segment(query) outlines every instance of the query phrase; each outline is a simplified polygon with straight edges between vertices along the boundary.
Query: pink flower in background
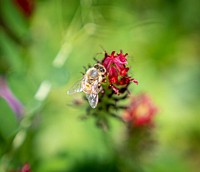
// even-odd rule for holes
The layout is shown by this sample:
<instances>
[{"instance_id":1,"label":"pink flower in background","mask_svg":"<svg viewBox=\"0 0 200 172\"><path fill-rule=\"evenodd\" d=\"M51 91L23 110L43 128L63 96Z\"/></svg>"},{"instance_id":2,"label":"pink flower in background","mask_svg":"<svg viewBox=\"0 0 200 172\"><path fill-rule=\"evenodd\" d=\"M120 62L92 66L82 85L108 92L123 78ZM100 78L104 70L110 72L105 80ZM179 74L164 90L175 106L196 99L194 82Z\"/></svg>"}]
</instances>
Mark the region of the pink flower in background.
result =
<instances>
[{"instance_id":1,"label":"pink flower in background","mask_svg":"<svg viewBox=\"0 0 200 172\"><path fill-rule=\"evenodd\" d=\"M118 87L123 86L127 86L131 83L129 82L135 82L133 83L138 84L138 81L132 78L128 75L129 67L126 66L126 64L128 64L126 56L129 54L125 53L127 54L123 54L121 50L119 54L114 53L116 52L114 51L110 54L109 55L106 51L104 59L102 60L102 64L103 64L107 71L108 79L110 86L116 94L120 94L119 89Z\"/></svg>"},{"instance_id":2,"label":"pink flower in background","mask_svg":"<svg viewBox=\"0 0 200 172\"><path fill-rule=\"evenodd\" d=\"M16 98L10 89L7 83L5 78L0 76L0 97L2 97L8 104L15 113L18 118L20 118L23 114L23 107L19 100Z\"/></svg>"},{"instance_id":3,"label":"pink flower in background","mask_svg":"<svg viewBox=\"0 0 200 172\"><path fill-rule=\"evenodd\" d=\"M25 163L19 172L31 172L30 166L27 162L26 165Z\"/></svg>"},{"instance_id":4,"label":"pink flower in background","mask_svg":"<svg viewBox=\"0 0 200 172\"><path fill-rule=\"evenodd\" d=\"M158 111L156 106L153 103L149 96L145 94L142 94L132 97L131 102L129 106L125 111L123 117L125 121L133 125L134 126L141 126L152 125L153 123L154 117L157 112Z\"/></svg>"}]
</instances>

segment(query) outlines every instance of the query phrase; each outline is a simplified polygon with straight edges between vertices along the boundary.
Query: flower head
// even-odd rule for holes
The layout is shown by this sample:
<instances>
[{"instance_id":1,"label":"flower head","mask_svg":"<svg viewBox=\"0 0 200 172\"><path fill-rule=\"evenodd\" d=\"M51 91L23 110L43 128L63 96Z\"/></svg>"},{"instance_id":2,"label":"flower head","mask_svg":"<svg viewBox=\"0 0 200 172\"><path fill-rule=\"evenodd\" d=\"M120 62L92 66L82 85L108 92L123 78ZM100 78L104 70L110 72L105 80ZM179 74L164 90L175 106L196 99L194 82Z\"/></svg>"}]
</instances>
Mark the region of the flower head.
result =
<instances>
[{"instance_id":1,"label":"flower head","mask_svg":"<svg viewBox=\"0 0 200 172\"><path fill-rule=\"evenodd\" d=\"M141 126L152 125L153 123L154 116L157 112L157 108L153 103L149 96L148 96L145 94L140 94L140 95L132 97L131 103L130 104L128 108L126 109L123 117L125 121L129 123L133 126Z\"/></svg>"},{"instance_id":2,"label":"flower head","mask_svg":"<svg viewBox=\"0 0 200 172\"><path fill-rule=\"evenodd\" d=\"M110 116L114 117L119 120L125 122L120 115L116 114L117 110L124 109L128 106L121 103L125 99L129 97L130 93L128 87L131 82L138 83L135 79L128 75L129 70L127 59L127 52L125 55L121 50L119 54L114 51L109 55L106 51L102 60L94 59L98 64L93 65L95 69L99 69L98 65L104 68L105 73L102 74L102 71L99 71L99 74L97 78L88 79L84 79L83 85L89 81L90 81L85 88L94 88L95 92L91 89L91 92L87 93L87 89L85 92L86 94L84 98L89 101L90 105L87 109L87 115L91 115L96 118L96 124L103 129L106 130L109 128L109 122L107 118ZM85 66L85 71L86 73L92 69L93 71L93 67L88 66L88 70ZM81 89L77 89L79 93ZM99 86L94 85L97 83ZM88 76L86 75L83 73L84 76ZM84 119L86 118L81 118Z\"/></svg>"},{"instance_id":3,"label":"flower head","mask_svg":"<svg viewBox=\"0 0 200 172\"><path fill-rule=\"evenodd\" d=\"M116 94L119 94L120 92L120 88L118 87L124 86L128 86L130 82L135 82L133 83L138 84L137 80L136 80L132 78L128 75L129 67L125 66L128 64L126 56L127 57L128 53L124 54L123 53L121 50L119 54L114 51L110 54L109 55L106 51L104 59L102 60L102 64L103 64L107 71L108 77L108 79L110 86Z\"/></svg>"}]
</instances>

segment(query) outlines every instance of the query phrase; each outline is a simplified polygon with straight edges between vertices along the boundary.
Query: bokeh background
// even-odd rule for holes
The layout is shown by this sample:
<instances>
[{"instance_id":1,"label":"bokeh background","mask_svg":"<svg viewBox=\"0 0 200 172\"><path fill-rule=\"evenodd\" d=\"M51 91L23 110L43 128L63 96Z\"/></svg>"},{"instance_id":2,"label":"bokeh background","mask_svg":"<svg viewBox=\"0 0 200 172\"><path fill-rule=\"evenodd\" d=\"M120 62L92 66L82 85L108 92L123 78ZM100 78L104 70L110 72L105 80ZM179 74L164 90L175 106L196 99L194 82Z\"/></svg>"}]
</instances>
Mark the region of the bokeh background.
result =
<instances>
[{"instance_id":1,"label":"bokeh background","mask_svg":"<svg viewBox=\"0 0 200 172\"><path fill-rule=\"evenodd\" d=\"M200 0L151 0L147 1L131 0L122 1L118 0L59 0L55 1L49 0L0 0L0 74L4 81L23 107L23 113L16 116L16 112L11 108L4 98L0 96L0 171L18 170L27 162L33 172L58 171L158 171L198 171L200 167L200 108L199 104L200 92L200 70L199 66L200 46ZM93 117L83 121L79 118L86 113L85 106L76 107L74 103L81 98L82 94L70 96L65 93L81 76L80 72L84 71L82 66L89 64L94 64L93 57L103 59L104 48L109 54L113 50L127 52L131 75L139 81L139 86L133 84L130 86L131 94L135 95L142 92L147 93L159 110L155 118L155 127L153 131L154 142L151 142L153 149L136 158L140 159L141 167L130 170L127 165L134 164L135 160L127 158L122 151L118 154L122 161L127 161L126 165L120 165L120 158L116 161L116 149L124 144L124 125L115 119L109 118L111 125L110 131L104 132L96 126Z\"/></svg>"}]
</instances>

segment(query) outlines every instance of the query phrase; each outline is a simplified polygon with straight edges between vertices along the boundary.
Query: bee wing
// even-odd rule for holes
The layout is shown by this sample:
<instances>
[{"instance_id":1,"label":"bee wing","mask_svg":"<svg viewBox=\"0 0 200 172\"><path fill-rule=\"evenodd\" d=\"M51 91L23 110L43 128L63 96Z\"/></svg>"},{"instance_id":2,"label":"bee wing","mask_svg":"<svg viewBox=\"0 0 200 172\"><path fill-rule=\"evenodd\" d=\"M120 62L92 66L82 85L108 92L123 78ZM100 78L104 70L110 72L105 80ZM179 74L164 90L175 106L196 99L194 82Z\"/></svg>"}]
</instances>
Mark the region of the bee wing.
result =
<instances>
[{"instance_id":1,"label":"bee wing","mask_svg":"<svg viewBox=\"0 0 200 172\"><path fill-rule=\"evenodd\" d=\"M97 106L98 100L98 94L86 94L86 96L88 100L91 107L94 108Z\"/></svg>"},{"instance_id":2,"label":"bee wing","mask_svg":"<svg viewBox=\"0 0 200 172\"><path fill-rule=\"evenodd\" d=\"M81 83L82 79L80 80L73 85L67 92L67 94L71 95L72 94L80 92L82 92L83 88L82 90L82 84Z\"/></svg>"}]
</instances>

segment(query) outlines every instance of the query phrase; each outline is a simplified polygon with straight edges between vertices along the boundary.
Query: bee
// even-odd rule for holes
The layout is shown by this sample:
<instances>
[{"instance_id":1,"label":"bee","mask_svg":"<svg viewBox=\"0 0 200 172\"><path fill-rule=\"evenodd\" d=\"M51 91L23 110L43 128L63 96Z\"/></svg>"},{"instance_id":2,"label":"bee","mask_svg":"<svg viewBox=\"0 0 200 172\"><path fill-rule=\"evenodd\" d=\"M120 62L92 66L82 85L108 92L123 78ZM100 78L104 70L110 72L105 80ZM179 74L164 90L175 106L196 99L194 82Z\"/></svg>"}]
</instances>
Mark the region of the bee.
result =
<instances>
[{"instance_id":1,"label":"bee","mask_svg":"<svg viewBox=\"0 0 200 172\"><path fill-rule=\"evenodd\" d=\"M67 94L73 94L78 92L82 92L82 91L86 94L86 98L87 98L91 107L94 108L97 106L98 102L98 93L102 91L103 90L102 85L103 82L106 82L106 70L104 66L99 63L98 63L91 67L86 71L86 72L81 80L75 84L74 85L68 92L67 90Z\"/></svg>"}]
</instances>

